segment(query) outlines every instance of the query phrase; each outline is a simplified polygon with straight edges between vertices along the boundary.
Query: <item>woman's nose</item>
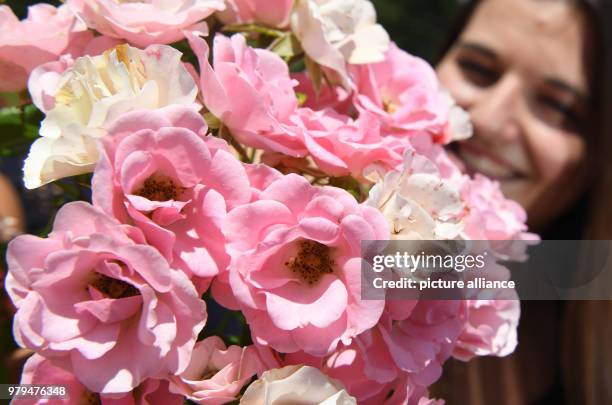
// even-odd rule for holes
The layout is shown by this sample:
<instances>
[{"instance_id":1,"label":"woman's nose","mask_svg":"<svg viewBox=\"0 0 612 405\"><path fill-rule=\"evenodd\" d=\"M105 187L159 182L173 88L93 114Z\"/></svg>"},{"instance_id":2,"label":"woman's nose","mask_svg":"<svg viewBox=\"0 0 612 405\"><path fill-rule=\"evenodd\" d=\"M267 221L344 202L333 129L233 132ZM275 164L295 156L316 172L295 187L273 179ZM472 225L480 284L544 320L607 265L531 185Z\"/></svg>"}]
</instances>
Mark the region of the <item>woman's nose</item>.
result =
<instances>
[{"instance_id":1,"label":"woman's nose","mask_svg":"<svg viewBox=\"0 0 612 405\"><path fill-rule=\"evenodd\" d=\"M516 142L520 136L520 130L519 109L521 100L522 88L521 82L519 78L511 74L506 74L494 84L482 90L476 95L468 110L474 126L475 134L483 140L499 142Z\"/></svg>"}]
</instances>

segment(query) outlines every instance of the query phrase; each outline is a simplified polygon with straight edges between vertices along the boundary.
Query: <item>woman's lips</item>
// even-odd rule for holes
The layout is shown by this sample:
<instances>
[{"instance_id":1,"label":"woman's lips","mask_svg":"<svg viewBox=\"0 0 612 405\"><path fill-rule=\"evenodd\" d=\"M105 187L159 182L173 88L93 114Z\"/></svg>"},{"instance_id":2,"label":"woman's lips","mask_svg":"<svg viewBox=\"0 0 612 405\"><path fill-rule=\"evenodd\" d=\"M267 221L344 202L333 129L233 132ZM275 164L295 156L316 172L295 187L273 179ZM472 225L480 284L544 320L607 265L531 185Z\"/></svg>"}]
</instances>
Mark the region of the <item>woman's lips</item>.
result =
<instances>
[{"instance_id":1,"label":"woman's lips","mask_svg":"<svg viewBox=\"0 0 612 405\"><path fill-rule=\"evenodd\" d=\"M495 180L513 180L525 177L524 173L516 168L511 163L480 146L469 142L465 142L458 145L457 150L459 156L465 165L467 170L471 174L476 173L481 173Z\"/></svg>"}]
</instances>

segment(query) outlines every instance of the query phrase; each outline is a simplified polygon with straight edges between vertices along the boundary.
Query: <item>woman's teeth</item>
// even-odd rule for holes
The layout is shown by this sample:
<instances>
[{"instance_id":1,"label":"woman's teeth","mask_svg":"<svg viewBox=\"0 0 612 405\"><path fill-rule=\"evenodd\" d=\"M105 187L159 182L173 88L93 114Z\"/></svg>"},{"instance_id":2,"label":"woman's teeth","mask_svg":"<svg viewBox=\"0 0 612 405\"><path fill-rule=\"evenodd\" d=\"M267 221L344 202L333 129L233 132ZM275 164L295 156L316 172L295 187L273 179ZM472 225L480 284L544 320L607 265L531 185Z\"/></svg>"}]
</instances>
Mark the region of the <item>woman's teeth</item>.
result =
<instances>
[{"instance_id":1,"label":"woman's teeth","mask_svg":"<svg viewBox=\"0 0 612 405\"><path fill-rule=\"evenodd\" d=\"M499 164L486 156L481 155L477 155L460 149L459 154L469 171L481 173L491 178L498 180L503 180L514 179L521 176L517 172Z\"/></svg>"}]
</instances>

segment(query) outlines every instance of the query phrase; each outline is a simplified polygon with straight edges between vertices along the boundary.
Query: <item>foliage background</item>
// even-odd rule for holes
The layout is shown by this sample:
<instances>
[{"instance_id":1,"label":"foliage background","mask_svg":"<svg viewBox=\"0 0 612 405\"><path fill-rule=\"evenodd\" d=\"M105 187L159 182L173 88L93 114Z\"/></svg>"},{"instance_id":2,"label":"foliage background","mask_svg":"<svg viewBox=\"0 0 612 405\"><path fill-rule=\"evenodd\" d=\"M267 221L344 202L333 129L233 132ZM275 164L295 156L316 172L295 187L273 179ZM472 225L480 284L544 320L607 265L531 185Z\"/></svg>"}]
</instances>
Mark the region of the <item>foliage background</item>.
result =
<instances>
[{"instance_id":1,"label":"foliage background","mask_svg":"<svg viewBox=\"0 0 612 405\"><path fill-rule=\"evenodd\" d=\"M372 0L376 8L380 22L388 31L392 39L403 49L415 55L420 56L433 63L436 59L459 8L459 0ZM64 198L65 190L54 191L50 188L44 188L34 191L25 191L21 179L21 168L24 155L10 158L0 157L0 172L9 176L20 193L26 210L29 228L27 232L38 233L49 221L48 217L53 210L43 205L51 205L53 199ZM10 303L0 287L0 383L18 383L21 365L26 353L15 352L16 348L12 338L11 327L12 309ZM27 6L42 2L39 0L0 0L0 4L9 5L18 17L23 18L27 15ZM0 135L10 136L10 128L0 124ZM58 6L62 1L44 1ZM0 270L0 282L2 282L2 274ZM65 188L71 185L63 183ZM4 249L0 249L2 256Z\"/></svg>"}]
</instances>

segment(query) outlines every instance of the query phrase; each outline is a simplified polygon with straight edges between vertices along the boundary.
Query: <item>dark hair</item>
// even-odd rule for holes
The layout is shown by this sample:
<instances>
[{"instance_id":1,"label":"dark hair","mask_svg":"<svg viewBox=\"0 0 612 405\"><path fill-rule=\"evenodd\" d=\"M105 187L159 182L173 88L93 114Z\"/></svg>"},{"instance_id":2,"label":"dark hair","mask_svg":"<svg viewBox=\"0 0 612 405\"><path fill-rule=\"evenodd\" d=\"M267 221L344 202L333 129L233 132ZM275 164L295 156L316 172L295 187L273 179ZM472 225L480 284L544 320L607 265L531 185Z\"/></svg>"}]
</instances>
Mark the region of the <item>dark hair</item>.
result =
<instances>
[{"instance_id":1,"label":"dark hair","mask_svg":"<svg viewBox=\"0 0 612 405\"><path fill-rule=\"evenodd\" d=\"M612 0L565 0L572 3L581 10L586 20L584 65L586 69L590 96L589 126L585 130L588 141L589 157L593 162L591 180L588 194L571 210L588 223L580 225L582 238L612 240L612 32ZM612 301L568 302L563 328L561 359L563 365L564 395L568 404L612 404L612 314ZM450 50L465 28L481 0L473 0L466 3L442 51L439 60ZM550 238L558 238L560 234L552 232Z\"/></svg>"}]
</instances>

